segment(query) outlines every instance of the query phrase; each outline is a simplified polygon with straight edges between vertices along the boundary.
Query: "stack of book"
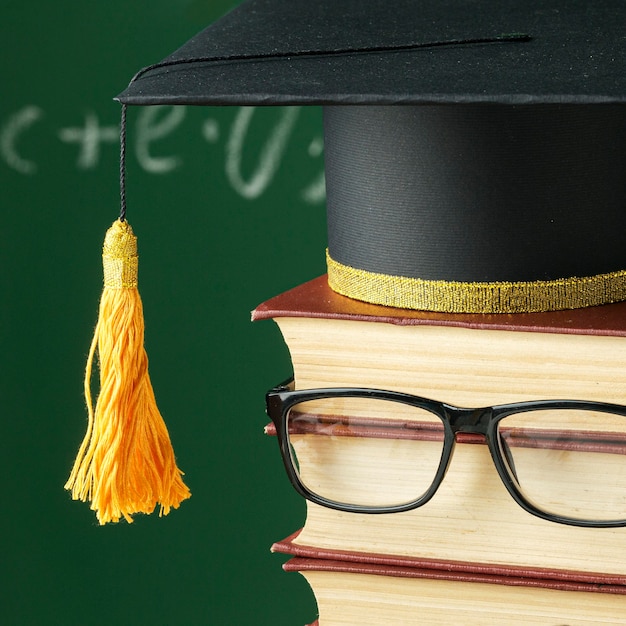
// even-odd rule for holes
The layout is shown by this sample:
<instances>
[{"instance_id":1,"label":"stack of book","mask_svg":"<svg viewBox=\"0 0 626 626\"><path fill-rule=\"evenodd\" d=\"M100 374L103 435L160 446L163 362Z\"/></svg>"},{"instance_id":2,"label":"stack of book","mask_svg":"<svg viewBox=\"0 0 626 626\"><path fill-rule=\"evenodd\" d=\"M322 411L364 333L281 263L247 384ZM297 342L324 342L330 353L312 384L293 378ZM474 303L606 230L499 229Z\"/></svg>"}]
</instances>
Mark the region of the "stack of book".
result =
<instances>
[{"instance_id":1,"label":"stack of book","mask_svg":"<svg viewBox=\"0 0 626 626\"><path fill-rule=\"evenodd\" d=\"M301 573L311 585L318 603L319 626L346 624L536 624L540 625L626 624L626 527L584 527L546 521L525 511L514 501L499 477L483 437L460 433L446 476L431 501L406 512L375 514L347 512L308 502L304 528L274 545L272 550L293 556L284 569ZM514 402L555 399L571 399L624 404L626 360L626 303L595 307L594 312L577 310L523 315L454 315L401 310L358 302L333 293L323 276L261 304L253 313L253 320L272 319L278 324L291 353L296 389L355 387L399 391L461 407L482 407ZM314 448L298 450L299 473L314 477L318 468L331 475L346 469L332 463L377 467L383 460L385 440L371 435L366 446L355 445L349 461L336 460ZM407 479L397 466L381 480L371 482L367 489L384 500L385 492ZM587 490L590 499L601 501L618 482L600 480L601 469ZM545 482L565 492L569 487L566 478L545 474ZM563 449L563 460L572 451Z\"/></svg>"}]
</instances>

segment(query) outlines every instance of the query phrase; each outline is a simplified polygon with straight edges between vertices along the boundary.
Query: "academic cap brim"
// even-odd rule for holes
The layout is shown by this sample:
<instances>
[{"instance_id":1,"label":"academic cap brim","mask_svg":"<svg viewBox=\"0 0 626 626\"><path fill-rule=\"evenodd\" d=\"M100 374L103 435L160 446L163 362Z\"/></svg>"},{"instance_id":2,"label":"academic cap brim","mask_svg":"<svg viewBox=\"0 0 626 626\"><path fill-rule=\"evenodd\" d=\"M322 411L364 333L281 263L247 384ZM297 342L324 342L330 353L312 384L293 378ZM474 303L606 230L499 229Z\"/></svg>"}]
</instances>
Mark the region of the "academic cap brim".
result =
<instances>
[{"instance_id":1,"label":"academic cap brim","mask_svg":"<svg viewBox=\"0 0 626 626\"><path fill-rule=\"evenodd\" d=\"M624 102L626 95L626 14L622 0L485 0L251 0L240 5L134 81L118 96L122 103L138 105L163 104L237 105L328 104L395 104L493 102L513 104Z\"/></svg>"}]
</instances>

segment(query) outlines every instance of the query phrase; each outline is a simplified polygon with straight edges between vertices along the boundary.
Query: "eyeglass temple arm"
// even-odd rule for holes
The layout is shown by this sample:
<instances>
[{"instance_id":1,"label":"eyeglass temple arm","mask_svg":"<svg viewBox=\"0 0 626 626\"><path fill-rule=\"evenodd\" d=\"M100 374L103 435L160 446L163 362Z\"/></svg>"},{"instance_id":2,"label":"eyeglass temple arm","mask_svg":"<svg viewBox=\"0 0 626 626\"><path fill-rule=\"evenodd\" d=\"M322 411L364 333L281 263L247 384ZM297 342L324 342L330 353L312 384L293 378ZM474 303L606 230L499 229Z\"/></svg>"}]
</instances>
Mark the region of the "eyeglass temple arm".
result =
<instances>
[{"instance_id":1,"label":"eyeglass temple arm","mask_svg":"<svg viewBox=\"0 0 626 626\"><path fill-rule=\"evenodd\" d=\"M270 393L275 392L290 391L294 389L294 378L293 373L291 376L280 383L273 388Z\"/></svg>"}]
</instances>

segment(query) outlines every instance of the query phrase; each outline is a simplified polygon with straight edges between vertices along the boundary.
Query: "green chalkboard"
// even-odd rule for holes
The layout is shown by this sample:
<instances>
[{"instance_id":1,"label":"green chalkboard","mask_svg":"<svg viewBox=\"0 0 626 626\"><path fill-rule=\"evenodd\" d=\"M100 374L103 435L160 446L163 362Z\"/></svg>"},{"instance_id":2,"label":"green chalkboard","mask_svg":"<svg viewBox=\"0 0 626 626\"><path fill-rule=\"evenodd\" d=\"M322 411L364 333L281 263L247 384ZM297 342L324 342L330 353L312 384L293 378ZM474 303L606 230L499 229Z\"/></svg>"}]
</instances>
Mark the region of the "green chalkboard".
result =
<instances>
[{"instance_id":1,"label":"green chalkboard","mask_svg":"<svg viewBox=\"0 0 626 626\"><path fill-rule=\"evenodd\" d=\"M325 226L321 116L319 109L181 108L130 109L128 125L128 219L139 239L141 292L146 316L146 342L153 384L192 498L167 517L138 516L135 522L99 527L87 504L72 501L63 487L86 426L81 380L101 290L101 247L104 233L118 215L118 104L113 100L138 68L159 60L238 2L222 0L154 0L149 3L4 0L0 9L2 96L0 100L0 474L3 490L0 511L0 622L5 626L139 624L188 625L304 624L316 618L315 601L303 577L282 572L283 556L270 554L269 545L300 528L306 507L286 481L275 442L264 435L264 391L290 374L290 357L273 322L250 323L250 310L265 299L324 272Z\"/></svg>"}]
</instances>

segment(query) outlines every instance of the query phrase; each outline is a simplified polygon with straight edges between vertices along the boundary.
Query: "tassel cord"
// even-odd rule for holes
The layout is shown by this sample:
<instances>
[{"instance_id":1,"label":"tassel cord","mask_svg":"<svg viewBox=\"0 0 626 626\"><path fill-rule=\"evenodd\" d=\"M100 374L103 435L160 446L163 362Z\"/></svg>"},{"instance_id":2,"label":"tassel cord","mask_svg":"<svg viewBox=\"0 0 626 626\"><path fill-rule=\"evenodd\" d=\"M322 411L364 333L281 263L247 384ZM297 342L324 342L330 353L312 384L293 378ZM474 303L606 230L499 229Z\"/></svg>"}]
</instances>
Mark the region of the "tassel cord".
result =
<instances>
[{"instance_id":1,"label":"tassel cord","mask_svg":"<svg viewBox=\"0 0 626 626\"><path fill-rule=\"evenodd\" d=\"M127 133L127 105L122 104L121 109L120 132L120 168L119 172L120 182L120 208L119 221L124 222L126 221L127 204L126 195L126 155Z\"/></svg>"}]
</instances>

